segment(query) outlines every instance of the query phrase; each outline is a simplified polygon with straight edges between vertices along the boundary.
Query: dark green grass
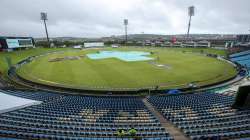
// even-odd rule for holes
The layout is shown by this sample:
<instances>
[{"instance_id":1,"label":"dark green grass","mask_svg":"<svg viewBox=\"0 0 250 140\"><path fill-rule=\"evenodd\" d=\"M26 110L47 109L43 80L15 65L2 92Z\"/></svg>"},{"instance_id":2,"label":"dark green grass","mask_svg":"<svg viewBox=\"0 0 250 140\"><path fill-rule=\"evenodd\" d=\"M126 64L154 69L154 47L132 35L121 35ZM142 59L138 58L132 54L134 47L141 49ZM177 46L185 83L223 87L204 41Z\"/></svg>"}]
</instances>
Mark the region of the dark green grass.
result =
<instances>
[{"instance_id":1,"label":"dark green grass","mask_svg":"<svg viewBox=\"0 0 250 140\"><path fill-rule=\"evenodd\" d=\"M57 54L53 54L39 58L28 64L23 66L18 72L22 77L38 82L51 85L51 84L78 88L84 88L107 89L111 88L115 89L134 88L153 88L158 85L161 88L172 88L185 87L188 83L193 82L200 86L217 82L233 77L237 73L233 66L223 61L220 61L214 58L207 57L195 52L200 52L200 49L192 49L186 48L182 49L176 48L141 48L125 47L114 49L116 50L125 51L132 51L136 50L154 52L154 54L150 56L155 58L159 57L161 59L153 61L154 63L167 65L171 68L166 68L158 67L149 63L149 61L126 62L115 58L104 59L100 60L92 60L87 57L79 60L69 60L58 62L48 62L49 59L54 58L68 56L74 56L97 52L97 50L69 51L65 51L64 53ZM209 49L203 49L204 51L225 55L224 51ZM114 50L111 48L107 48L104 50Z\"/></svg>"}]
</instances>

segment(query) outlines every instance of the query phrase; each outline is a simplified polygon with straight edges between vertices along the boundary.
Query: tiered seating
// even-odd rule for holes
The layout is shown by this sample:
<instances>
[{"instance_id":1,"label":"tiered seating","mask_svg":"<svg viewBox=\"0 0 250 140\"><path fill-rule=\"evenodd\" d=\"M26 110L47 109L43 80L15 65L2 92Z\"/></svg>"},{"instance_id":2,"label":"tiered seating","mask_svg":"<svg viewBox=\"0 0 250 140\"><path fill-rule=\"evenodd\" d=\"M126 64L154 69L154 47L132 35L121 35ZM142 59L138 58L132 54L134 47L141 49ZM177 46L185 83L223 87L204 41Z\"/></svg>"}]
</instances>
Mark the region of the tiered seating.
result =
<instances>
[{"instance_id":1,"label":"tiered seating","mask_svg":"<svg viewBox=\"0 0 250 140\"><path fill-rule=\"evenodd\" d=\"M0 115L0 136L5 136L26 139L86 139L84 138L93 139L104 139L117 138L116 130L121 129L127 130L134 128L138 131L136 136L151 139L172 139L154 116L148 111L141 100L136 97L105 97L83 96L64 96L55 100L47 102L15 111L3 114Z\"/></svg>"},{"instance_id":2,"label":"tiered seating","mask_svg":"<svg viewBox=\"0 0 250 140\"><path fill-rule=\"evenodd\" d=\"M157 108L165 117L167 119L182 129L185 134L189 136L193 139L202 139L215 138L213 139L223 138L227 139L229 138L250 137L250 110L242 110L232 109L231 106L234 101L234 97L227 94L205 93L200 94L196 94L175 96L153 96L148 98L149 102Z\"/></svg>"},{"instance_id":3,"label":"tiered seating","mask_svg":"<svg viewBox=\"0 0 250 140\"><path fill-rule=\"evenodd\" d=\"M250 59L250 54L246 55L237 57L231 58L232 61L237 61L235 62L239 61L242 61Z\"/></svg>"},{"instance_id":4,"label":"tiered seating","mask_svg":"<svg viewBox=\"0 0 250 140\"><path fill-rule=\"evenodd\" d=\"M237 62L238 63L244 66L246 66L250 71L250 50L246 51L240 53L234 54L230 56L231 61Z\"/></svg>"},{"instance_id":5,"label":"tiered seating","mask_svg":"<svg viewBox=\"0 0 250 140\"><path fill-rule=\"evenodd\" d=\"M246 50L248 51L245 51L237 53L230 55L231 58L236 57L242 56L250 54L250 50Z\"/></svg>"},{"instance_id":6,"label":"tiered seating","mask_svg":"<svg viewBox=\"0 0 250 140\"><path fill-rule=\"evenodd\" d=\"M250 54L246 55L233 58L231 58L231 60L239 63L244 65L250 63L250 59L249 61L250 57Z\"/></svg>"},{"instance_id":7,"label":"tiered seating","mask_svg":"<svg viewBox=\"0 0 250 140\"><path fill-rule=\"evenodd\" d=\"M8 90L4 91L0 91L6 94L7 94L15 96L24 98L33 100L42 101L47 101L52 100L60 96L62 97L63 95L52 93L39 91L33 92L35 91L31 92L33 91L28 91L12 90Z\"/></svg>"}]
</instances>

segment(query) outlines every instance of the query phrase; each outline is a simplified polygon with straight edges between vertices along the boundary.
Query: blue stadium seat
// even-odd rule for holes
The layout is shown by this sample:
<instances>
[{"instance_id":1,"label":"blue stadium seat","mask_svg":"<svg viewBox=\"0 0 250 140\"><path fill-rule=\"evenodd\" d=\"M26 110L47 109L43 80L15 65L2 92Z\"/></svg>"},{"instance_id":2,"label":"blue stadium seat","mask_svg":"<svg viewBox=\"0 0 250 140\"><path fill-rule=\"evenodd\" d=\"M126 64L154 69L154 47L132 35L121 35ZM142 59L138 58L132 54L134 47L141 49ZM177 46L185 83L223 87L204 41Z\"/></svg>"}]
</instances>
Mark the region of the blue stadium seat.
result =
<instances>
[{"instance_id":1,"label":"blue stadium seat","mask_svg":"<svg viewBox=\"0 0 250 140\"><path fill-rule=\"evenodd\" d=\"M160 138L158 137L171 138L166 131L161 125L154 115L149 111L139 97L113 97L91 96L85 96L63 95L54 93L35 91L36 92L28 91L9 90L4 92L11 95L30 99L42 101L40 105L35 105L7 113L0 114L0 136L11 137L17 137L23 139L60 139L64 140L68 139L73 140L84 139L88 138L93 140L117 138L116 133L118 129L123 129L127 131L133 127L138 131L137 135L147 138Z\"/></svg>"},{"instance_id":2,"label":"blue stadium seat","mask_svg":"<svg viewBox=\"0 0 250 140\"><path fill-rule=\"evenodd\" d=\"M218 139L221 137L228 139L244 137L250 137L250 135L245 135L244 132L250 129L250 110L242 110L232 109L231 106L233 104L235 96L231 96L222 94L205 92L200 94L193 94L174 96L152 96L148 98L148 101L160 111L165 117L167 119L181 129L182 129L185 134L193 139Z\"/></svg>"}]
</instances>

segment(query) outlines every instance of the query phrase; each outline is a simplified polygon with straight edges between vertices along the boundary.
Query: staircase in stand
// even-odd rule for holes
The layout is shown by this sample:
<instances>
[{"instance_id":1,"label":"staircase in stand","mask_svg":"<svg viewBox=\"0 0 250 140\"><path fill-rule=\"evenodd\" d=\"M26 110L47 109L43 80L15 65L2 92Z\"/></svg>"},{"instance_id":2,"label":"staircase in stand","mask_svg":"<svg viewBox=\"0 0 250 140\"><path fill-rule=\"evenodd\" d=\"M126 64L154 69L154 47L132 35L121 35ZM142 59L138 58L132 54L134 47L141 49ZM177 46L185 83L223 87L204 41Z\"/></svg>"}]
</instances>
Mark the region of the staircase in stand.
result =
<instances>
[{"instance_id":1,"label":"staircase in stand","mask_svg":"<svg viewBox=\"0 0 250 140\"><path fill-rule=\"evenodd\" d=\"M161 124L174 139L175 140L189 140L191 139L184 135L184 134L180 129L174 126L174 125L164 118L164 117L159 111L155 109L155 107L150 104L147 100L147 98L143 98L143 100L142 100L147 108L155 115L160 122Z\"/></svg>"}]
</instances>

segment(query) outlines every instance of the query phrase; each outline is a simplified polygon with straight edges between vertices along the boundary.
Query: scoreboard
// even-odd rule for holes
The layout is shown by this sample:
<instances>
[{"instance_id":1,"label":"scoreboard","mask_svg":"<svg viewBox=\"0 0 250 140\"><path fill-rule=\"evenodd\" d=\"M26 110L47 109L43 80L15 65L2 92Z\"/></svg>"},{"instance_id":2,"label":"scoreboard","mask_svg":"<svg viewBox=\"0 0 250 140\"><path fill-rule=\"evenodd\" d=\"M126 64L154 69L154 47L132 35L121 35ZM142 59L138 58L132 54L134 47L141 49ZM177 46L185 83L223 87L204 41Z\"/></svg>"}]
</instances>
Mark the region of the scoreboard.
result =
<instances>
[{"instance_id":1,"label":"scoreboard","mask_svg":"<svg viewBox=\"0 0 250 140\"><path fill-rule=\"evenodd\" d=\"M6 42L9 49L17 48L28 47L33 47L34 46L33 42L31 38L27 38L29 39L6 39Z\"/></svg>"}]
</instances>

